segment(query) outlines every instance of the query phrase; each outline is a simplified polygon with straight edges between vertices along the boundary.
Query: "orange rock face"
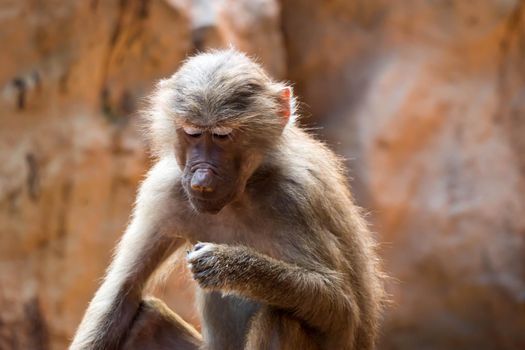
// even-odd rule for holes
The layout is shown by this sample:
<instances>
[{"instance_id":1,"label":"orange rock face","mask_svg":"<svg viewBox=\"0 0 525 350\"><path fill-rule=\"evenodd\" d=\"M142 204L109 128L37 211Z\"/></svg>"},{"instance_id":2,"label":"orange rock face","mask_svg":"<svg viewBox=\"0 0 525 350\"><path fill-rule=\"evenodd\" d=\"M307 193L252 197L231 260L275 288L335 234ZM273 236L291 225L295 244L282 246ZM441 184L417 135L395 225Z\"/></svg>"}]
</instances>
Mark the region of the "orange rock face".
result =
<instances>
[{"instance_id":1,"label":"orange rock face","mask_svg":"<svg viewBox=\"0 0 525 350\"><path fill-rule=\"evenodd\" d=\"M324 126L323 133L349 161L354 189L362 205L369 209L374 231L378 232L386 270L393 278L388 284L393 302L386 315L380 349L522 349L525 345L525 198L524 194L525 126L525 3L517 1L469 2L462 1L424 2L409 1L397 3L376 1L332 1L321 9L314 8L305 0L285 0L283 4L284 29L287 38L309 38L304 40L287 40L289 79L298 82L298 92L311 108L316 122Z\"/></svg>"},{"instance_id":2,"label":"orange rock face","mask_svg":"<svg viewBox=\"0 0 525 350\"><path fill-rule=\"evenodd\" d=\"M114 246L127 222L137 185L149 165L136 111L156 80L172 73L186 56L196 50L232 44L257 57L274 76L294 82L309 125L324 127L316 132L348 159L353 188L359 203L367 209L381 245L385 268L393 278L387 283L393 300L385 316L380 349L520 348L525 347L525 55L525 6L523 0L472 2L463 1L421 2L272 0L211 1L169 0L52 1L36 2L23 0L0 3L0 40L5 54L0 55L0 349L65 349L109 261ZM192 305L192 287L182 266L159 294L189 321L197 322Z\"/></svg>"}]
</instances>

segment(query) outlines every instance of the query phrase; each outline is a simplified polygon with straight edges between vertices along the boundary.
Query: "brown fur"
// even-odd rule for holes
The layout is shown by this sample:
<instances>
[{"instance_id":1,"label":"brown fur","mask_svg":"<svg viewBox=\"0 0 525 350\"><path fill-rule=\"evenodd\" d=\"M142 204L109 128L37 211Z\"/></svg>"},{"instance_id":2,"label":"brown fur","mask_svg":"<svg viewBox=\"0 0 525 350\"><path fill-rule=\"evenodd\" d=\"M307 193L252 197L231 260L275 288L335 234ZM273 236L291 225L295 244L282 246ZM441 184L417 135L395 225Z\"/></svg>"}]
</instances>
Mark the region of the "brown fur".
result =
<instances>
[{"instance_id":1,"label":"brown fur","mask_svg":"<svg viewBox=\"0 0 525 350\"><path fill-rule=\"evenodd\" d=\"M160 83L149 110L151 135L158 160L141 187L132 222L122 240L113 263L104 282L89 308L72 345L71 349L96 349L137 348L163 349L164 344L185 339L189 350L202 341L181 320L154 302L140 303L145 282L161 262L184 242L210 242L198 245L188 256L191 271L200 288L198 304L202 315L203 347L209 349L373 349L384 295L375 245L359 208L354 205L341 160L326 147L292 123L283 123L283 105L280 93L285 86L270 79L259 66L240 53L229 50L202 54L190 59L173 77ZM233 164L224 186L234 195L213 214L192 204L192 195L185 180L188 169L187 155L193 141L179 131L184 122L194 124L206 130L217 125L234 127L232 143L218 148L228 155L226 162Z\"/></svg>"},{"instance_id":2,"label":"brown fur","mask_svg":"<svg viewBox=\"0 0 525 350\"><path fill-rule=\"evenodd\" d=\"M155 298L149 297L142 302L137 312L137 315L131 326L131 328L121 349L145 350L154 349L198 349L202 344L202 337L194 328L173 312L161 301Z\"/></svg>"}]
</instances>

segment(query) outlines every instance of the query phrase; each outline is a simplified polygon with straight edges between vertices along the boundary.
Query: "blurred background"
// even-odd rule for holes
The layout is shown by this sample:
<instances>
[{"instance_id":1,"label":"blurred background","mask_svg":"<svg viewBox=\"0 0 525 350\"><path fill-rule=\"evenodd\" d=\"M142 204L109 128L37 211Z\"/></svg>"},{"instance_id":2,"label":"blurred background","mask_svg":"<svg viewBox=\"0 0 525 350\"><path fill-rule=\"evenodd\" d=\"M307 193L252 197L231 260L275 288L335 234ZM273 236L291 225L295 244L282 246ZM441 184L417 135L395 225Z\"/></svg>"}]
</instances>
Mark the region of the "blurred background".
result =
<instances>
[{"instance_id":1,"label":"blurred background","mask_svg":"<svg viewBox=\"0 0 525 350\"><path fill-rule=\"evenodd\" d=\"M381 249L385 268L392 278L387 285L393 301L383 321L379 349L525 349L525 0L402 0L196 0L0 0L0 349L65 349L110 259L112 249L126 225L137 186L151 162L138 127L137 110L157 79L172 74L186 56L203 49L233 46L257 57L275 78L291 81L302 104L303 122L348 160L353 190L359 204L365 208ZM192 287L184 268L177 268L159 295L188 320L198 324L193 308Z\"/></svg>"}]
</instances>

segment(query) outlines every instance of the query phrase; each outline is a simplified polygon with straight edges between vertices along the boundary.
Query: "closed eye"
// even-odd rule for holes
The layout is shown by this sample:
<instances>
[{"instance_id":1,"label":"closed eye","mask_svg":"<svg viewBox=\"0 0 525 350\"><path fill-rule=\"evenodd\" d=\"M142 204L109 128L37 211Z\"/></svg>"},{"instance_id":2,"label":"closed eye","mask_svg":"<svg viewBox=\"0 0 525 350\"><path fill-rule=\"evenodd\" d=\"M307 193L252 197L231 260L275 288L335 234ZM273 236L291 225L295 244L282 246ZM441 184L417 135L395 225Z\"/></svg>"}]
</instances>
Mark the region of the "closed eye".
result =
<instances>
[{"instance_id":1,"label":"closed eye","mask_svg":"<svg viewBox=\"0 0 525 350\"><path fill-rule=\"evenodd\" d=\"M191 137L197 138L201 136L203 132L203 130L199 128L191 126L185 126L182 128L185 134Z\"/></svg>"},{"instance_id":2,"label":"closed eye","mask_svg":"<svg viewBox=\"0 0 525 350\"><path fill-rule=\"evenodd\" d=\"M216 127L211 130L212 134L212 135L215 139L224 140L230 138L232 132L232 128L226 127Z\"/></svg>"},{"instance_id":3,"label":"closed eye","mask_svg":"<svg viewBox=\"0 0 525 350\"><path fill-rule=\"evenodd\" d=\"M225 134L225 135L213 133L212 135L214 139L227 139L231 136L229 134Z\"/></svg>"}]
</instances>

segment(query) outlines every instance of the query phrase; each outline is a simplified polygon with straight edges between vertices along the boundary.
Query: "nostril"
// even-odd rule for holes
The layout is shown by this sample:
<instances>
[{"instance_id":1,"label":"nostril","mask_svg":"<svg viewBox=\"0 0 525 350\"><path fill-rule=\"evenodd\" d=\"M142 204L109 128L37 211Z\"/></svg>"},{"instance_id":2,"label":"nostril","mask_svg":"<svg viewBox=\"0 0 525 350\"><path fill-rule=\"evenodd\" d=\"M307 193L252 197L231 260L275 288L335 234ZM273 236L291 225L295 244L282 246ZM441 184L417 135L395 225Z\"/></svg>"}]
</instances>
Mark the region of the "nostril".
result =
<instances>
[{"instance_id":1,"label":"nostril","mask_svg":"<svg viewBox=\"0 0 525 350\"><path fill-rule=\"evenodd\" d=\"M198 185L192 184L191 187L192 189L198 191L202 191L202 187Z\"/></svg>"},{"instance_id":2,"label":"nostril","mask_svg":"<svg viewBox=\"0 0 525 350\"><path fill-rule=\"evenodd\" d=\"M201 192L213 192L213 189L210 187L203 186L197 185L192 184L191 187L193 190Z\"/></svg>"}]
</instances>

